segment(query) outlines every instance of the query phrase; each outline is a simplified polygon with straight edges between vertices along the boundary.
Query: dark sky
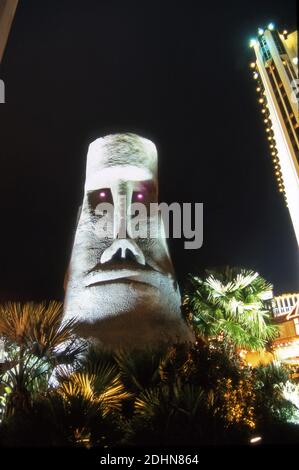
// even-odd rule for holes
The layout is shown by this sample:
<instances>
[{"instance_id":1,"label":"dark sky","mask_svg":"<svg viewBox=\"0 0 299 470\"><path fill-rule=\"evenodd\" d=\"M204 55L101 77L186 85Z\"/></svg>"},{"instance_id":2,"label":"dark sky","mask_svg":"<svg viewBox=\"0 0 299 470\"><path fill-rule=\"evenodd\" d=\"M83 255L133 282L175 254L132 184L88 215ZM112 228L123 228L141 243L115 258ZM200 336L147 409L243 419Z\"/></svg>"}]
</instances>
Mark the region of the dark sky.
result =
<instances>
[{"instance_id":1,"label":"dark sky","mask_svg":"<svg viewBox=\"0 0 299 470\"><path fill-rule=\"evenodd\" d=\"M184 250L182 240L171 241L171 251L179 278L182 282L188 272L200 272L203 268L227 264L255 269L274 285L275 293L298 291L298 270L297 245L287 208L278 191L253 81L248 65L252 58L249 40L259 27L273 21L282 29L295 30L296 21L295 1L205 2L193 1L35 0L20 0L8 46L0 70L0 77L6 84L6 104L0 105L0 203L1 225L0 264L0 299L35 299L63 297L62 283L71 248L72 233L78 205L81 203L87 147L92 140L107 133L118 131L133 131L152 139L159 149L160 201L204 202L204 245L199 251Z\"/></svg>"}]
</instances>

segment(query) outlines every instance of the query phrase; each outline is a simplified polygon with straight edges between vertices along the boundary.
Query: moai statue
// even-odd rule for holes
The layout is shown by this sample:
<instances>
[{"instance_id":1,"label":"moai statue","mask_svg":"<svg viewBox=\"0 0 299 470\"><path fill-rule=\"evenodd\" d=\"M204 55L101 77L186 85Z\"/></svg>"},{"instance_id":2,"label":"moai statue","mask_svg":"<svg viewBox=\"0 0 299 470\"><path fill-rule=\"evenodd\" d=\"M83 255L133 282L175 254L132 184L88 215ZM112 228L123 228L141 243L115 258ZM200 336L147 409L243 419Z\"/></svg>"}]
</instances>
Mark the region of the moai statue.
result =
<instances>
[{"instance_id":1,"label":"moai statue","mask_svg":"<svg viewBox=\"0 0 299 470\"><path fill-rule=\"evenodd\" d=\"M167 245L162 222L159 214L149 216L150 203L157 203L157 149L151 141L134 134L114 134L96 140L90 144L87 157L86 179L83 202L77 225L71 258L67 276L64 312L64 319L76 318L79 322L78 331L80 335L108 348L141 348L152 347L164 342L179 342L192 341L193 337L181 313L181 299ZM141 203L146 210L146 216L140 224L146 228L158 221L154 235L148 229L142 237L133 225L135 212L130 210L137 203Z\"/></svg>"}]
</instances>

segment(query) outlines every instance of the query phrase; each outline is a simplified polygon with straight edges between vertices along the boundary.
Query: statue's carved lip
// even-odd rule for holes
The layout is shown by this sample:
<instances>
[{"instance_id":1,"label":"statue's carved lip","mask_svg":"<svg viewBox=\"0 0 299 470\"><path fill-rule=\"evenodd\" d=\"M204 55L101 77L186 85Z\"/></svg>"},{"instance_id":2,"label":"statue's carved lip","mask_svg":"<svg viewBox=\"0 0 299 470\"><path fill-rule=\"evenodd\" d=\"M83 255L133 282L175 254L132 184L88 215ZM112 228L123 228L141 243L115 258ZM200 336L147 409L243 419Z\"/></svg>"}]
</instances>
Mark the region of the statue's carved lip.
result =
<instances>
[{"instance_id":1,"label":"statue's carved lip","mask_svg":"<svg viewBox=\"0 0 299 470\"><path fill-rule=\"evenodd\" d=\"M120 260L112 260L106 263L100 263L96 264L93 268L86 272L87 276L91 276L95 273L99 273L129 270L133 272L137 271L140 272L155 271L167 275L167 271L166 271L153 260L148 260L145 264L141 264L137 262L130 259L122 259Z\"/></svg>"},{"instance_id":2,"label":"statue's carved lip","mask_svg":"<svg viewBox=\"0 0 299 470\"><path fill-rule=\"evenodd\" d=\"M92 283L85 287L91 288L94 287L101 285L110 284L127 284L130 286L136 285L136 287L138 286L145 287L149 287L157 289L159 288L155 285L145 282L141 280L138 280L134 278L116 278L118 279L96 282Z\"/></svg>"},{"instance_id":3,"label":"statue's carved lip","mask_svg":"<svg viewBox=\"0 0 299 470\"><path fill-rule=\"evenodd\" d=\"M159 288L163 278L167 278L173 280L172 274L166 275L163 273L155 271L151 269L144 269L136 268L137 269L124 268L120 269L97 271L90 272L86 278L85 286L90 287L96 284L100 284L110 282L122 281L135 282L152 285L153 286Z\"/></svg>"}]
</instances>

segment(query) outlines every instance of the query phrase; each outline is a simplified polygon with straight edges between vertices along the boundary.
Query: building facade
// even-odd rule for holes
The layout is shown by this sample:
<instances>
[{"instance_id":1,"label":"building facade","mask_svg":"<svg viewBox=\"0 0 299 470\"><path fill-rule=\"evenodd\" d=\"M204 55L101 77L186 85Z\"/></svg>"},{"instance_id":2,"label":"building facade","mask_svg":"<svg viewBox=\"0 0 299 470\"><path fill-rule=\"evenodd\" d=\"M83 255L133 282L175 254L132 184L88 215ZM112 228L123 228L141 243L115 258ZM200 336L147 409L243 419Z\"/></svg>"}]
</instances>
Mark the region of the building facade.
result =
<instances>
[{"instance_id":1,"label":"building facade","mask_svg":"<svg viewBox=\"0 0 299 470\"><path fill-rule=\"evenodd\" d=\"M251 40L250 44L255 54L255 61L250 64L256 84L256 89L263 118L270 151L273 161L273 167L277 181L279 190L284 196L299 245L299 121L298 102L299 94L297 36L297 31L290 34L286 31L279 33L271 23L266 29L259 29L257 37Z\"/></svg>"},{"instance_id":2,"label":"building facade","mask_svg":"<svg viewBox=\"0 0 299 470\"><path fill-rule=\"evenodd\" d=\"M259 352L242 350L240 355L248 365L255 367L262 365L267 365L276 360L283 363L291 368L291 375L294 380L299 380L299 292L292 294L283 294L272 298L266 301L265 306L268 311L272 313L273 319L278 328L278 335L271 343L271 351L265 349Z\"/></svg>"},{"instance_id":3,"label":"building facade","mask_svg":"<svg viewBox=\"0 0 299 470\"><path fill-rule=\"evenodd\" d=\"M299 293L293 294L285 294L272 298L272 309L274 320L279 329L279 336L272 342L275 358L293 367L294 371L294 378L299 378Z\"/></svg>"}]
</instances>

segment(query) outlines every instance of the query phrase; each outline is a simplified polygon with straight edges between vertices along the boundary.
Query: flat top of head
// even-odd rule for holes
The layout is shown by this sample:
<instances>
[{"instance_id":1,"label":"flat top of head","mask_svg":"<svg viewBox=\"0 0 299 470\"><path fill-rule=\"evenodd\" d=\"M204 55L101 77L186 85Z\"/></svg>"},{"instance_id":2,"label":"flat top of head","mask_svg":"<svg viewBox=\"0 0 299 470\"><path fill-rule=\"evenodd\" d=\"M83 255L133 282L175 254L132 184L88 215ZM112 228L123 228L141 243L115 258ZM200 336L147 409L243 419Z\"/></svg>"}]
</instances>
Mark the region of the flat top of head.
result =
<instances>
[{"instance_id":1,"label":"flat top of head","mask_svg":"<svg viewBox=\"0 0 299 470\"><path fill-rule=\"evenodd\" d=\"M89 189L99 186L99 181L106 177L108 181L112 173L117 176L117 171L120 178L136 180L147 179L157 179L157 150L155 144L148 139L144 138L132 133L124 133L122 134L113 134L97 139L90 144L87 157L86 178L86 188Z\"/></svg>"}]
</instances>

